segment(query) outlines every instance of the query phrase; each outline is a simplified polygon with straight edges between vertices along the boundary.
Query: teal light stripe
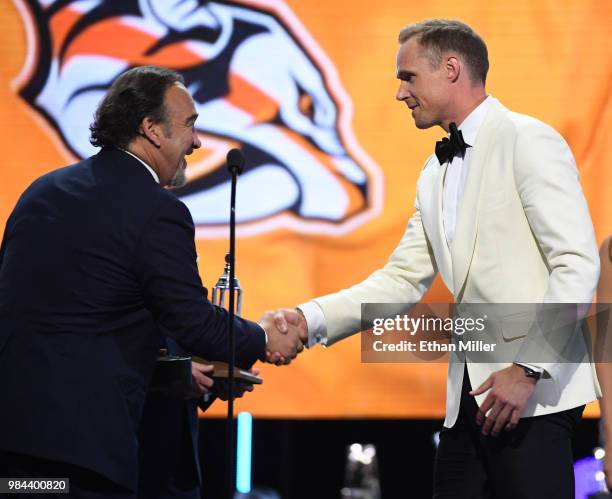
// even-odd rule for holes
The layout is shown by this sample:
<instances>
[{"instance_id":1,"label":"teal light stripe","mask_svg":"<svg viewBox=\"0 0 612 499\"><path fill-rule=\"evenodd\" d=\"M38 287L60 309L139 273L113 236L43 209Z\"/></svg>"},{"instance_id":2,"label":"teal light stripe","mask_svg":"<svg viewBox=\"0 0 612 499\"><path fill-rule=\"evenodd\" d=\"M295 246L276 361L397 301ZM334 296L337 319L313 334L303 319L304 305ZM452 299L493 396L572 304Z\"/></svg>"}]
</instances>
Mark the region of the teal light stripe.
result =
<instances>
[{"instance_id":1,"label":"teal light stripe","mask_svg":"<svg viewBox=\"0 0 612 499\"><path fill-rule=\"evenodd\" d=\"M238 415L237 422L237 463L236 486L237 491L241 493L249 493L251 490L251 465L252 443L252 415L247 412L242 412Z\"/></svg>"}]
</instances>

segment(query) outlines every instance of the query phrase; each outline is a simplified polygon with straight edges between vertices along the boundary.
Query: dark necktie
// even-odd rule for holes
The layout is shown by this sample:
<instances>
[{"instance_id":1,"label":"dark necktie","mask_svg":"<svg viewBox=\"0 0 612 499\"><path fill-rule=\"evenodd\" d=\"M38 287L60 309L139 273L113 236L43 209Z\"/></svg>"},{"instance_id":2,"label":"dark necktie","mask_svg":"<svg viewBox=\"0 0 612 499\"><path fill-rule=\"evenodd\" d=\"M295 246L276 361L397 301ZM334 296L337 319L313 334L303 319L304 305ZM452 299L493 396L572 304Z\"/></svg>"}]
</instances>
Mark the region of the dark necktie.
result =
<instances>
[{"instance_id":1,"label":"dark necktie","mask_svg":"<svg viewBox=\"0 0 612 499\"><path fill-rule=\"evenodd\" d=\"M448 161L450 163L455 156L460 156L463 160L467 147L472 147L465 143L461 131L458 130L455 123L451 122L449 125L450 135L449 139L446 137L436 143L435 149L435 153L441 165Z\"/></svg>"}]
</instances>

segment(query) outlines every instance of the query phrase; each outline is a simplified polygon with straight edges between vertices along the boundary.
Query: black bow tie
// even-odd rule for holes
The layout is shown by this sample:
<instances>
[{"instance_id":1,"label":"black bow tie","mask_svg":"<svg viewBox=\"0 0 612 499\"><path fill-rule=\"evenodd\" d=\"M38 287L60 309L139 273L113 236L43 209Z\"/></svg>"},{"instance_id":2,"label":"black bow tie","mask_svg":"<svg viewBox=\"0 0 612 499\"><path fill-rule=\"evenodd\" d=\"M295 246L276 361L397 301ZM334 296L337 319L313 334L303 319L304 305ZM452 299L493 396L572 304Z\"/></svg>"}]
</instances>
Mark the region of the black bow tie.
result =
<instances>
[{"instance_id":1,"label":"black bow tie","mask_svg":"<svg viewBox=\"0 0 612 499\"><path fill-rule=\"evenodd\" d=\"M461 131L458 130L455 123L451 122L449 126L450 134L450 138L445 137L441 140L436 142L435 153L441 165L448 161L450 163L455 156L459 156L464 157L466 149L471 146L465 143Z\"/></svg>"}]
</instances>

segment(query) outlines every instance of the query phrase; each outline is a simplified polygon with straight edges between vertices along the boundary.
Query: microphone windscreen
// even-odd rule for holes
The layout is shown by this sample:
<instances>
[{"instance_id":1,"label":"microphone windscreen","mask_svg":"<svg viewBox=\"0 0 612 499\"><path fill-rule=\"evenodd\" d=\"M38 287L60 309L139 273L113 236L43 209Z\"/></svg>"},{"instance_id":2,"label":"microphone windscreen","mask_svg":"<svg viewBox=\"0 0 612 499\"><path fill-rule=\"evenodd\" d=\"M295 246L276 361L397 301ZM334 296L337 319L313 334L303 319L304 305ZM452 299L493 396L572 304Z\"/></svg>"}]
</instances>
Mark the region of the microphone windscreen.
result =
<instances>
[{"instance_id":1,"label":"microphone windscreen","mask_svg":"<svg viewBox=\"0 0 612 499\"><path fill-rule=\"evenodd\" d=\"M238 174L242 173L244 167L245 161L244 156L240 150L235 147L228 152L226 157L228 169L232 170L236 170Z\"/></svg>"}]
</instances>

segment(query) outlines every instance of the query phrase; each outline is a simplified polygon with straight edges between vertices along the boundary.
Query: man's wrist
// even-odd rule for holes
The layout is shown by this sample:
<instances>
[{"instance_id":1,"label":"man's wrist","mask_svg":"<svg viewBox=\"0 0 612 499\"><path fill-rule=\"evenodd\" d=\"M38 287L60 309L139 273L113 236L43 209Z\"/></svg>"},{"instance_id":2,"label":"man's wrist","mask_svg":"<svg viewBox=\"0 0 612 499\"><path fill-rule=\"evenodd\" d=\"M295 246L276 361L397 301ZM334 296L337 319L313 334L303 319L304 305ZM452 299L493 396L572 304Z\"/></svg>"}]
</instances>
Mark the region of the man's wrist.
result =
<instances>
[{"instance_id":1,"label":"man's wrist","mask_svg":"<svg viewBox=\"0 0 612 499\"><path fill-rule=\"evenodd\" d=\"M312 301L299 305L297 308L304 318L306 324L308 341L306 346L310 348L315 345L327 345L327 331L325 317L322 310L319 305Z\"/></svg>"},{"instance_id":2,"label":"man's wrist","mask_svg":"<svg viewBox=\"0 0 612 499\"><path fill-rule=\"evenodd\" d=\"M526 377L535 381L536 383L542 376L542 371L534 369L532 367L522 364L518 363L514 363L514 365L518 367L524 372L525 376Z\"/></svg>"},{"instance_id":3,"label":"man's wrist","mask_svg":"<svg viewBox=\"0 0 612 499\"><path fill-rule=\"evenodd\" d=\"M299 307L295 307L294 310L298 313L301 318L306 324L307 327L307 321L305 316L301 309Z\"/></svg>"}]
</instances>

